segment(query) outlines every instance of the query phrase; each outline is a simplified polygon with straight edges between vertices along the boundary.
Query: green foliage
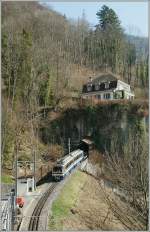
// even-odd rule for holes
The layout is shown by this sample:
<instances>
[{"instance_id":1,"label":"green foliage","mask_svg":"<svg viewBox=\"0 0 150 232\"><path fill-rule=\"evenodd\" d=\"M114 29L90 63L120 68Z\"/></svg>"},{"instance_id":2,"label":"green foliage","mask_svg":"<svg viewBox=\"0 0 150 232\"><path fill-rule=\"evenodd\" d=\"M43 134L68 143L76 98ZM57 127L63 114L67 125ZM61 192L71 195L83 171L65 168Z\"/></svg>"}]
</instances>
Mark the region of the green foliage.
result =
<instances>
[{"instance_id":1,"label":"green foliage","mask_svg":"<svg viewBox=\"0 0 150 232\"><path fill-rule=\"evenodd\" d=\"M2 34L2 55L3 59L2 64L3 69L2 72L2 77L3 77L6 90L8 96L11 97L12 101L16 101L18 99L22 100L25 103L30 96L31 90L31 80L32 58L32 40L31 33L23 29L21 33L16 33L13 38L7 37L10 35L5 35L5 33Z\"/></svg>"},{"instance_id":2,"label":"green foliage","mask_svg":"<svg viewBox=\"0 0 150 232\"><path fill-rule=\"evenodd\" d=\"M32 40L31 33L23 29L21 36L20 34L21 39L20 44L20 67L18 75L19 75L18 78L18 96L19 94L21 98L22 97L23 102L26 102L31 95L31 88L32 88L31 84L32 80L31 81L32 75L31 77L32 67Z\"/></svg>"},{"instance_id":3,"label":"green foliage","mask_svg":"<svg viewBox=\"0 0 150 232\"><path fill-rule=\"evenodd\" d=\"M11 179L13 178L8 175L2 175L1 177L1 181L2 183L11 184L15 182Z\"/></svg>"},{"instance_id":4,"label":"green foliage","mask_svg":"<svg viewBox=\"0 0 150 232\"><path fill-rule=\"evenodd\" d=\"M8 58L9 60L8 55L8 38L6 34L2 34L2 55L1 53L2 61L2 77L4 80L4 84L8 85L8 63L9 61Z\"/></svg>"},{"instance_id":5,"label":"green foliage","mask_svg":"<svg viewBox=\"0 0 150 232\"><path fill-rule=\"evenodd\" d=\"M52 215L49 220L49 229L52 230L62 230L63 228L62 220L69 216L71 208L73 207L78 197L79 192L86 180L86 176L82 172L78 171L77 172L73 174L71 178L65 185L61 191L61 193L55 201L53 202L52 207Z\"/></svg>"},{"instance_id":6,"label":"green foliage","mask_svg":"<svg viewBox=\"0 0 150 232\"><path fill-rule=\"evenodd\" d=\"M10 121L7 117L4 120L3 118L2 125L2 163L3 167L10 167L8 168L12 167L12 163L13 159L12 155L14 151L14 145L15 135L15 131ZM4 114L3 115L4 117Z\"/></svg>"},{"instance_id":7,"label":"green foliage","mask_svg":"<svg viewBox=\"0 0 150 232\"><path fill-rule=\"evenodd\" d=\"M103 69L106 71L110 67L113 72L117 72L121 61L123 62L122 51L123 53L123 48L122 43L123 45L124 41L123 31L121 27L120 22L115 12L111 9L104 5L101 10L97 12L97 15L99 19L99 23L96 27L95 31L89 33L89 37L85 39L85 51L88 55L88 58L93 68Z\"/></svg>"},{"instance_id":8,"label":"green foliage","mask_svg":"<svg viewBox=\"0 0 150 232\"><path fill-rule=\"evenodd\" d=\"M39 97L39 101L40 105L53 106L54 102L54 98L53 81L54 75L50 70L46 69L45 72L45 77L40 80Z\"/></svg>"},{"instance_id":9,"label":"green foliage","mask_svg":"<svg viewBox=\"0 0 150 232\"><path fill-rule=\"evenodd\" d=\"M98 16L99 24L97 25L97 29L104 30L102 31L109 30L117 31L121 32L122 30L121 25L120 27L120 22L117 15L116 15L115 11L108 7L109 6L103 5L101 9L102 10L100 10L95 14Z\"/></svg>"}]
</instances>

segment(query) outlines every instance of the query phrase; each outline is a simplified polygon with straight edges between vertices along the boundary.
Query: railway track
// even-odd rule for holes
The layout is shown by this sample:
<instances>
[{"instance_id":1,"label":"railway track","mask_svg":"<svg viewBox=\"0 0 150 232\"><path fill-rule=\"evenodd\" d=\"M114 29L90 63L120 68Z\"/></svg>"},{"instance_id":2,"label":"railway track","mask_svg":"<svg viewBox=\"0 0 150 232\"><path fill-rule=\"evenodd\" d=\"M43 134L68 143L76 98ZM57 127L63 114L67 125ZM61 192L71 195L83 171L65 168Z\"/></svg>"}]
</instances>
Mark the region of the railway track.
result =
<instances>
[{"instance_id":1,"label":"railway track","mask_svg":"<svg viewBox=\"0 0 150 232\"><path fill-rule=\"evenodd\" d=\"M38 202L32 214L29 224L28 230L31 231L37 231L38 229L40 215L43 208L45 204L45 203L49 196L55 188L56 187L58 183L53 183L43 195Z\"/></svg>"}]
</instances>

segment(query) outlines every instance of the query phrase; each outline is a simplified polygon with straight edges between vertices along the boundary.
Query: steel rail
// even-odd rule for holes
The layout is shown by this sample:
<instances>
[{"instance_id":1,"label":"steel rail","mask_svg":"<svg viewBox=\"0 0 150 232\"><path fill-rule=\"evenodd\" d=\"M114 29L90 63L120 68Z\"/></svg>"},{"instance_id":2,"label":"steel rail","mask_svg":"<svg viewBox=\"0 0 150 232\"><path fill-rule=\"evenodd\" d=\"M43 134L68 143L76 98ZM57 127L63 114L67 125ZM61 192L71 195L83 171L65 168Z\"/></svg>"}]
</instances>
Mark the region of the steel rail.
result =
<instances>
[{"instance_id":1,"label":"steel rail","mask_svg":"<svg viewBox=\"0 0 150 232\"><path fill-rule=\"evenodd\" d=\"M42 196L39 200L35 207L30 220L28 228L28 231L37 231L38 229L40 215L43 208L45 204L45 203L49 196L53 191L57 185L57 183L53 183L48 189Z\"/></svg>"}]
</instances>

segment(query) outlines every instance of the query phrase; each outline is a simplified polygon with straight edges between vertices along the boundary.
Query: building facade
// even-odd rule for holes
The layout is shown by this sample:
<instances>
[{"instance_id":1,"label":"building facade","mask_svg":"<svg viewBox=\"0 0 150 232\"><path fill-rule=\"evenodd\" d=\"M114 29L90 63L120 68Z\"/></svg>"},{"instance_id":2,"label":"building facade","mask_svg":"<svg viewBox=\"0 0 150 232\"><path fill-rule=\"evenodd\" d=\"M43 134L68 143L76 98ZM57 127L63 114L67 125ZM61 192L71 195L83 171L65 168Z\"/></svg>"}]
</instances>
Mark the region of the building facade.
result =
<instances>
[{"instance_id":1,"label":"building facade","mask_svg":"<svg viewBox=\"0 0 150 232\"><path fill-rule=\"evenodd\" d=\"M82 94L82 98L85 99L90 99L105 100L124 99L134 99L134 94L131 90L131 89L130 85L120 80L113 75L111 74L104 74L92 80L92 78L86 83L88 84L83 85Z\"/></svg>"}]
</instances>

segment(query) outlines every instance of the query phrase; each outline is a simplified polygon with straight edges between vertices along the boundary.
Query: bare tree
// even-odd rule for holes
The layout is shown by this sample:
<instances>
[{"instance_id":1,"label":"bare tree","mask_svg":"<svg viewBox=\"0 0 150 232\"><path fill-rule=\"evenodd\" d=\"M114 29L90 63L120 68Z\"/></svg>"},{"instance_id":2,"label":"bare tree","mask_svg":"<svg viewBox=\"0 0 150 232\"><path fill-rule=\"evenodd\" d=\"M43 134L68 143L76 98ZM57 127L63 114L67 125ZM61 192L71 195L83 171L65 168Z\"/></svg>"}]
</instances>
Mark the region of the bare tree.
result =
<instances>
[{"instance_id":1,"label":"bare tree","mask_svg":"<svg viewBox=\"0 0 150 232\"><path fill-rule=\"evenodd\" d=\"M148 143L146 137L142 138L139 134L132 136L129 137L130 141L124 154L119 154L118 152L112 153L114 154L107 153L104 171L107 175L108 178L111 182L113 189L116 194L110 194L106 193L104 188L105 195L104 193L105 198L111 209L121 222L125 225L127 229L134 230L148 230L148 207L149 209L148 200L149 193L148 190ZM117 193L118 197L115 196Z\"/></svg>"}]
</instances>

